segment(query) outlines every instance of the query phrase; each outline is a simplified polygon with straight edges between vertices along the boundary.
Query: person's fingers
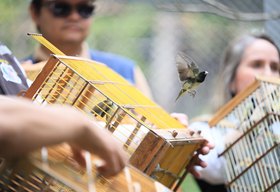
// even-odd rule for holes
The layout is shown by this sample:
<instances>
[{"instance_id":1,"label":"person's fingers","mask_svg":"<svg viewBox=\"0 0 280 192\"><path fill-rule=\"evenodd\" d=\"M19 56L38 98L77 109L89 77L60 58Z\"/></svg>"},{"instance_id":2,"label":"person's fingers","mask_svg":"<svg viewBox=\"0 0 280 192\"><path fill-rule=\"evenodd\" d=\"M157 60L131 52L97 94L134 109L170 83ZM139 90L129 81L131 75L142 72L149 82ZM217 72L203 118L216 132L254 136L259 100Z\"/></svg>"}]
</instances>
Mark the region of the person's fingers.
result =
<instances>
[{"instance_id":1,"label":"person's fingers","mask_svg":"<svg viewBox=\"0 0 280 192\"><path fill-rule=\"evenodd\" d=\"M199 178L200 178L200 174L197 170L196 172L195 166L199 166L203 168L207 167L207 163L203 161L199 158L199 154L196 154L192 159L188 166L188 172L190 172L194 177Z\"/></svg>"},{"instance_id":2,"label":"person's fingers","mask_svg":"<svg viewBox=\"0 0 280 192\"><path fill-rule=\"evenodd\" d=\"M97 169L100 174L105 177L110 177L116 175L118 173L124 168L126 164L122 157L118 155L121 155L119 154L112 154L112 157L108 159L104 160L104 164L97 166Z\"/></svg>"},{"instance_id":3,"label":"person's fingers","mask_svg":"<svg viewBox=\"0 0 280 192\"><path fill-rule=\"evenodd\" d=\"M210 152L210 148L208 146L204 146L203 148L202 146L201 153L203 155L205 155L209 153Z\"/></svg>"},{"instance_id":4,"label":"person's fingers","mask_svg":"<svg viewBox=\"0 0 280 192\"><path fill-rule=\"evenodd\" d=\"M193 168L195 167L192 167L189 172L196 178L200 178L201 176L201 174L197 171Z\"/></svg>"},{"instance_id":5,"label":"person's fingers","mask_svg":"<svg viewBox=\"0 0 280 192\"><path fill-rule=\"evenodd\" d=\"M207 167L207 163L203 161L199 158L197 158L195 164L196 165L200 166L204 168Z\"/></svg>"},{"instance_id":6,"label":"person's fingers","mask_svg":"<svg viewBox=\"0 0 280 192\"><path fill-rule=\"evenodd\" d=\"M111 166L110 168L110 166L106 164L107 165L103 164L105 165L99 166L97 168L98 173L99 173L103 176L108 178L109 177L115 176L117 174L122 170L122 168L115 166Z\"/></svg>"},{"instance_id":7,"label":"person's fingers","mask_svg":"<svg viewBox=\"0 0 280 192\"><path fill-rule=\"evenodd\" d=\"M121 171L126 165L128 162L128 157L125 151L123 150L121 145L117 142L113 142L113 140L111 140L101 153L100 156L104 162L102 165L97 168L100 174L106 177L110 177L115 175Z\"/></svg>"},{"instance_id":8,"label":"person's fingers","mask_svg":"<svg viewBox=\"0 0 280 192\"><path fill-rule=\"evenodd\" d=\"M171 116L177 120L185 126L187 127L188 125L188 116L186 114L180 113L171 113Z\"/></svg>"},{"instance_id":9,"label":"person's fingers","mask_svg":"<svg viewBox=\"0 0 280 192\"><path fill-rule=\"evenodd\" d=\"M75 143L78 146L83 149L87 150L95 155L96 155L104 161L104 164L97 168L101 175L109 177L115 175L122 170L127 163L127 155L123 149L121 143L114 139L109 132L101 129L97 131L97 128L93 127L89 127L87 134L85 136L84 134L82 138L79 137Z\"/></svg>"},{"instance_id":10,"label":"person's fingers","mask_svg":"<svg viewBox=\"0 0 280 192\"><path fill-rule=\"evenodd\" d=\"M83 151L82 151L77 147L73 145L69 145L71 146L73 158L82 166L84 167L86 166L86 162L85 157L83 153Z\"/></svg>"},{"instance_id":11,"label":"person's fingers","mask_svg":"<svg viewBox=\"0 0 280 192\"><path fill-rule=\"evenodd\" d=\"M213 143L209 143L207 140L203 145L197 152L198 153L204 155L206 155L214 148L214 144Z\"/></svg>"},{"instance_id":12,"label":"person's fingers","mask_svg":"<svg viewBox=\"0 0 280 192\"><path fill-rule=\"evenodd\" d=\"M214 144L210 143L207 141L205 141L202 147L196 151L196 153L193 157L190 163L189 162L189 166L188 170L194 177L199 178L200 178L200 174L197 170L196 172L195 166L199 166L203 168L207 167L207 163L199 158L199 155L207 155L210 151L210 150L214 148Z\"/></svg>"},{"instance_id":13,"label":"person's fingers","mask_svg":"<svg viewBox=\"0 0 280 192\"><path fill-rule=\"evenodd\" d=\"M110 177L115 175L121 171L125 166L127 163L128 159L122 151L117 147L115 148L113 148L112 151L107 151L105 157L102 157L102 163L96 166L98 173L105 177ZM75 159L81 166L86 167L86 163L84 151L81 150L80 147L79 147L74 144L70 144L70 145L72 152L73 159Z\"/></svg>"},{"instance_id":14,"label":"person's fingers","mask_svg":"<svg viewBox=\"0 0 280 192\"><path fill-rule=\"evenodd\" d=\"M215 146L215 144L208 141L207 144L207 146L210 148L208 149L213 149Z\"/></svg>"}]
</instances>

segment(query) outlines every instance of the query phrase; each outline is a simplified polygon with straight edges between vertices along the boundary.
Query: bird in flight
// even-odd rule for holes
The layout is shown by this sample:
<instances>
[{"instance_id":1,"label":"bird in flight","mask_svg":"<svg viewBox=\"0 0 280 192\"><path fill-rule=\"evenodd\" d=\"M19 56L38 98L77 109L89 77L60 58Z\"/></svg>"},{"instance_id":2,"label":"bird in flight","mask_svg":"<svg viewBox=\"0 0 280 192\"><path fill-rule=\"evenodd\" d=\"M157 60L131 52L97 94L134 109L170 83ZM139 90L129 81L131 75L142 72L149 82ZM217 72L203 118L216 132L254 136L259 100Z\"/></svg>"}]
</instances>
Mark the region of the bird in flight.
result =
<instances>
[{"instance_id":1,"label":"bird in flight","mask_svg":"<svg viewBox=\"0 0 280 192\"><path fill-rule=\"evenodd\" d=\"M199 69L192 59L185 54L181 52L180 51L176 57L176 61L177 69L180 81L182 82L182 87L176 99L176 102L180 96L182 96L186 91L194 97L196 93L196 89L205 79L208 73L209 72L205 71L200 72Z\"/></svg>"}]
</instances>

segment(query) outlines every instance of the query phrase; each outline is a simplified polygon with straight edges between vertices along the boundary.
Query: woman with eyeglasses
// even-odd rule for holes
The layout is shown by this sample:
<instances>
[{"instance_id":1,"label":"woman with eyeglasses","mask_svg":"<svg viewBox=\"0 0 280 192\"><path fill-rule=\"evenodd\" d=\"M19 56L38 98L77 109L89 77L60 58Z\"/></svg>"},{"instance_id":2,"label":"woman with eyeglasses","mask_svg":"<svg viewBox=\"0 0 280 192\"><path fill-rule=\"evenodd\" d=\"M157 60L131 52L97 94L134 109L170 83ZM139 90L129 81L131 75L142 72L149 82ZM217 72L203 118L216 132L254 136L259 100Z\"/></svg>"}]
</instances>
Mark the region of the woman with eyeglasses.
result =
<instances>
[{"instance_id":1,"label":"woman with eyeglasses","mask_svg":"<svg viewBox=\"0 0 280 192\"><path fill-rule=\"evenodd\" d=\"M48 40L64 53L69 56L78 56L94 60L103 63L121 75L127 80L133 84L147 96L151 98L152 96L145 77L140 68L130 59L117 55L111 53L94 50L89 48L88 44L86 43L86 39L89 34L93 16L95 9L95 0L31 0L29 11L39 33L40 33ZM26 59L30 60L34 63L47 60L50 54L49 50L42 46L40 46L35 50L34 54Z\"/></svg>"},{"instance_id":2,"label":"woman with eyeglasses","mask_svg":"<svg viewBox=\"0 0 280 192\"><path fill-rule=\"evenodd\" d=\"M215 104L217 109L222 106L236 95L246 89L250 84L254 82L256 75L278 78L280 77L280 53L277 44L268 36L264 34L249 34L237 38L230 43L224 53L221 64L219 75L217 79L216 93L213 104ZM232 139L234 140L238 135L230 134L224 137L220 130L214 127L210 129L208 125L208 120L211 118L200 119L199 118L190 125L193 130L202 130L202 135L215 144L215 149L210 152L207 156L201 158L209 165L204 169L196 168L200 175L200 176L197 182L202 192L226 192L225 181L225 176L226 174L224 161L223 157L218 158L218 155L224 151L226 143Z\"/></svg>"}]
</instances>

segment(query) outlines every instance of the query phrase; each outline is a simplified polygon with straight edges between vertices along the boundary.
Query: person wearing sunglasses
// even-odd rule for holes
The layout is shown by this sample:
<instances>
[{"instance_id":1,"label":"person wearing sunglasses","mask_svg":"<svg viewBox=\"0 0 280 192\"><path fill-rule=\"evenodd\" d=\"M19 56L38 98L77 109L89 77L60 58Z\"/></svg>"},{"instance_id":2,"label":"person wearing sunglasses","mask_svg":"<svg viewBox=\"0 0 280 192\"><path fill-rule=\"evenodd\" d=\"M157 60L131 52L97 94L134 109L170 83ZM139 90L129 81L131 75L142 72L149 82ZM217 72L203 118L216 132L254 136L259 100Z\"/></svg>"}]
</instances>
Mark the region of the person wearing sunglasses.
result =
<instances>
[{"instance_id":1,"label":"person wearing sunglasses","mask_svg":"<svg viewBox=\"0 0 280 192\"><path fill-rule=\"evenodd\" d=\"M121 75L127 80L133 84L148 97L152 98L151 92L146 80L140 68L131 60L115 54L90 49L86 42L86 39L88 35L95 9L95 0L31 0L29 11L38 31L48 40L68 56L78 56L90 59L103 63ZM35 51L33 55L28 58L34 63L49 59L50 52L42 46L39 46ZM205 145L198 153L205 155L214 147L212 143L206 143ZM174 113L173 116L181 122L186 122L186 115ZM198 158L194 163L203 167L207 165ZM196 175L197 173L192 166L190 172Z\"/></svg>"},{"instance_id":2,"label":"person wearing sunglasses","mask_svg":"<svg viewBox=\"0 0 280 192\"><path fill-rule=\"evenodd\" d=\"M118 73L134 85L148 97L152 98L151 92L146 79L140 68L131 60L122 56L106 52L90 49L88 44L86 43L86 39L89 35L95 9L95 0L31 0L30 2L29 11L33 21L34 22L39 33L40 33L48 40L64 53L69 56L76 56L88 58L105 64ZM32 63L36 63L47 60L51 52L42 46L41 46L36 49L34 53L26 59L32 61Z\"/></svg>"}]
</instances>

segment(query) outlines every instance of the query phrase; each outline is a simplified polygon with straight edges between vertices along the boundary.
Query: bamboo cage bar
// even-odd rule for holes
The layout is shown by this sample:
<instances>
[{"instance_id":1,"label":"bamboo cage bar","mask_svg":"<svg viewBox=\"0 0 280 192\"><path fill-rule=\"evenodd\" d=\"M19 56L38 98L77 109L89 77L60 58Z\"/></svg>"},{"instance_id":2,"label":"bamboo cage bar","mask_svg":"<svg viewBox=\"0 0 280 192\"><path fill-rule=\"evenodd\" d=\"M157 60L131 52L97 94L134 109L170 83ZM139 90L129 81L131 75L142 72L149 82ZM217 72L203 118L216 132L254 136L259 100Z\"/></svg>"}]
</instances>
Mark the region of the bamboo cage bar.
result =
<instances>
[{"instance_id":1,"label":"bamboo cage bar","mask_svg":"<svg viewBox=\"0 0 280 192\"><path fill-rule=\"evenodd\" d=\"M6 162L6 168L0 171L0 187L1 191L16 191L39 192L45 191L52 192L72 192L76 191L83 192L138 192L144 191L159 192L167 192L172 191L160 183L148 177L132 166L125 167L123 171L114 177L106 178L98 174L96 167L97 162L100 161L97 157L89 155L89 160L86 168L80 166L72 157L71 148L65 144L49 148L44 148L45 152L39 151L34 152L30 155L15 162Z\"/></svg>"},{"instance_id":2,"label":"bamboo cage bar","mask_svg":"<svg viewBox=\"0 0 280 192\"><path fill-rule=\"evenodd\" d=\"M71 105L97 121L99 126L109 130L115 138L119 140L130 157L129 161L131 165L173 190L177 190L187 173L189 164L194 156L195 151L201 148L205 141L199 134L189 130L157 104L145 96L131 84L104 64L82 58L66 56L62 53L57 51L48 41L41 36L36 34L32 36L45 45L57 55L52 55L38 75L33 83L24 96L31 99L36 103L40 105L56 104Z\"/></svg>"},{"instance_id":3,"label":"bamboo cage bar","mask_svg":"<svg viewBox=\"0 0 280 192\"><path fill-rule=\"evenodd\" d=\"M251 191L257 192L270 191L275 192L280 191L280 79L257 77L255 82L246 90L239 94L223 107L219 110L209 123L213 129L218 129L222 132L224 136L235 135L236 138L226 144L225 149L219 156L225 159L227 182L228 187L231 192L244 191L244 192Z\"/></svg>"}]
</instances>

